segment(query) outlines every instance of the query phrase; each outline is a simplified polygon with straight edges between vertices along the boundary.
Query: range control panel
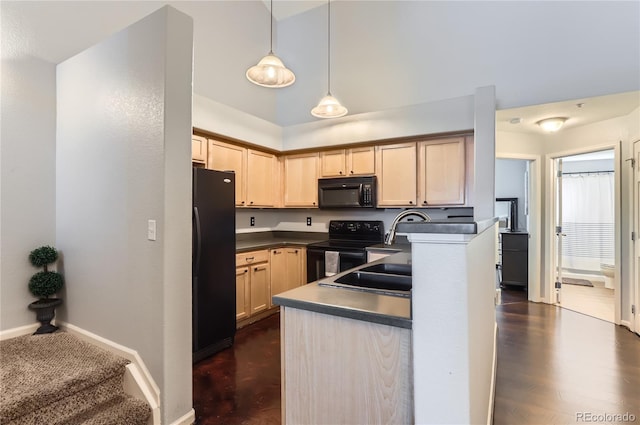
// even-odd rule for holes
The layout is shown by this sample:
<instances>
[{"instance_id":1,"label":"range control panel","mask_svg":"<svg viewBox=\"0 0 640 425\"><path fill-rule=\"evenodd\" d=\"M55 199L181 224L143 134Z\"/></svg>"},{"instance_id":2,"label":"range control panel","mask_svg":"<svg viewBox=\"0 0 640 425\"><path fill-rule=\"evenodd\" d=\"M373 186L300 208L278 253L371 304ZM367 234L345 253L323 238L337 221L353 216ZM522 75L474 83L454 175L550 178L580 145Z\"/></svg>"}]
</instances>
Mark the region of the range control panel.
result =
<instances>
[{"instance_id":1,"label":"range control panel","mask_svg":"<svg viewBox=\"0 0 640 425\"><path fill-rule=\"evenodd\" d=\"M384 223L381 221L352 221L332 220L329 224L329 235L330 239L343 239L366 240L376 241L380 239L384 240Z\"/></svg>"}]
</instances>

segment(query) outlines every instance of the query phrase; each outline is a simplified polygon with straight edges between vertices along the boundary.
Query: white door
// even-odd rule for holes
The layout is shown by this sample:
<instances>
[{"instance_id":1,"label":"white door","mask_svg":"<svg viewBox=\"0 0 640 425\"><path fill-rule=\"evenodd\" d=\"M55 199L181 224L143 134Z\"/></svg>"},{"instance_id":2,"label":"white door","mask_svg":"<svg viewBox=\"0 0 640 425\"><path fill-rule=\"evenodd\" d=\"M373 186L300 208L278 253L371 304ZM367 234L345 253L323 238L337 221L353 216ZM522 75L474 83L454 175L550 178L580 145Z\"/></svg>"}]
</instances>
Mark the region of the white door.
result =
<instances>
[{"instance_id":1,"label":"white door","mask_svg":"<svg viewBox=\"0 0 640 425\"><path fill-rule=\"evenodd\" d=\"M562 244L563 240L562 225L562 158L558 158L554 161L555 189L555 218L554 222L555 226L556 250L555 263L555 304L561 304L562 280Z\"/></svg>"},{"instance_id":2,"label":"white door","mask_svg":"<svg viewBox=\"0 0 640 425\"><path fill-rule=\"evenodd\" d=\"M633 171L633 205L634 223L633 225L635 237L633 244L633 254L634 262L633 266L634 272L634 280L633 284L635 297L633 303L635 306L635 314L632 318L632 330L640 334L640 313L638 309L640 306L640 244L639 240L640 224L640 141L634 142L633 154L635 165Z\"/></svg>"}]
</instances>

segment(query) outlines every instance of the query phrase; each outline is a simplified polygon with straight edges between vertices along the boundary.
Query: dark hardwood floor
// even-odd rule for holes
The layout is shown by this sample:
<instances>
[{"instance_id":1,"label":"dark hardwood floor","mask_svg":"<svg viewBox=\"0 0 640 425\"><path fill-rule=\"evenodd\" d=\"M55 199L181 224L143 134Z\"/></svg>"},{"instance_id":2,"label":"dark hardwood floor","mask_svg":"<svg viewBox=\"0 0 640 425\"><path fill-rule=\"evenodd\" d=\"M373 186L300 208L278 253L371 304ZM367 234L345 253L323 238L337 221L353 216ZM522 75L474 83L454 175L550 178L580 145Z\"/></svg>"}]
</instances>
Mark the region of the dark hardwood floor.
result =
<instances>
[{"instance_id":1,"label":"dark hardwood floor","mask_svg":"<svg viewBox=\"0 0 640 425\"><path fill-rule=\"evenodd\" d=\"M536 424L623 423L610 416L596 422L597 415L635 414L635 423L640 424L640 337L619 326L571 311L544 304L528 303L520 291L502 296L503 304L497 307L498 335L498 360L494 415L494 424ZM194 407L198 424L281 424L280 394L279 315L275 315L237 332L234 346L194 365Z\"/></svg>"},{"instance_id":2,"label":"dark hardwood floor","mask_svg":"<svg viewBox=\"0 0 640 425\"><path fill-rule=\"evenodd\" d=\"M280 339L279 314L276 314L239 330L236 334L233 346L195 364L193 368L193 397L197 425L233 425L237 424L264 425L281 424L280 367Z\"/></svg>"}]
</instances>

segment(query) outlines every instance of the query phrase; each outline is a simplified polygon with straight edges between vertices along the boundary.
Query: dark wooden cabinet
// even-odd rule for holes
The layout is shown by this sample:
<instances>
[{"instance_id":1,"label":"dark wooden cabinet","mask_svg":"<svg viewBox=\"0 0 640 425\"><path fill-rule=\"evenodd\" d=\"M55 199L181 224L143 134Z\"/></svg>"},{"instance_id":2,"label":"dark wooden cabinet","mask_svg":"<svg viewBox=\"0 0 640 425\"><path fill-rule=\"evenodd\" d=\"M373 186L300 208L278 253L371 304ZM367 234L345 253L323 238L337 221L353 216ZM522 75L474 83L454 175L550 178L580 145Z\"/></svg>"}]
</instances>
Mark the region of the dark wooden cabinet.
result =
<instances>
[{"instance_id":1,"label":"dark wooden cabinet","mask_svg":"<svg viewBox=\"0 0 640 425\"><path fill-rule=\"evenodd\" d=\"M522 287L527 291L528 283L528 254L529 234L525 232L519 232L504 232L500 234L501 256L501 285Z\"/></svg>"}]
</instances>

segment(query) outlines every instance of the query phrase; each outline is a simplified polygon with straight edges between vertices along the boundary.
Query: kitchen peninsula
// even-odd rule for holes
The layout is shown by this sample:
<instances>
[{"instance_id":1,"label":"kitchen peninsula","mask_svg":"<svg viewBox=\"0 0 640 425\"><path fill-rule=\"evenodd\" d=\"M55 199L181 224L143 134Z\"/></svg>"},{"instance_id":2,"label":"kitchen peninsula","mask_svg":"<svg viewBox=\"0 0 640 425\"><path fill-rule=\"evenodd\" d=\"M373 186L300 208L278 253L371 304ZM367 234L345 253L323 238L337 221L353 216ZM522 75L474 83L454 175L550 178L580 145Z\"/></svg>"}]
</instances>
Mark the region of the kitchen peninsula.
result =
<instances>
[{"instance_id":1,"label":"kitchen peninsula","mask_svg":"<svg viewBox=\"0 0 640 425\"><path fill-rule=\"evenodd\" d=\"M450 221L400 224L397 231L408 234L412 253L399 253L380 259L377 263L411 263L413 285L410 299L339 288L323 287L315 283L283 293L273 299L281 307L282 393L284 423L485 423L491 418L495 361L494 259L494 219L479 221Z\"/></svg>"}]
</instances>

